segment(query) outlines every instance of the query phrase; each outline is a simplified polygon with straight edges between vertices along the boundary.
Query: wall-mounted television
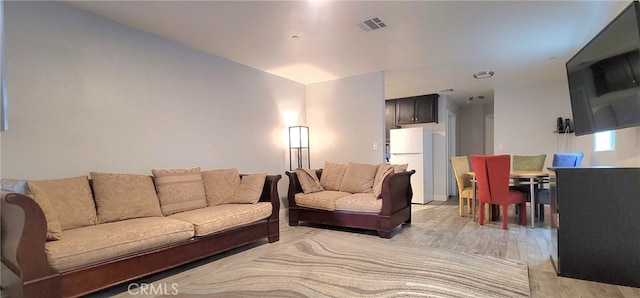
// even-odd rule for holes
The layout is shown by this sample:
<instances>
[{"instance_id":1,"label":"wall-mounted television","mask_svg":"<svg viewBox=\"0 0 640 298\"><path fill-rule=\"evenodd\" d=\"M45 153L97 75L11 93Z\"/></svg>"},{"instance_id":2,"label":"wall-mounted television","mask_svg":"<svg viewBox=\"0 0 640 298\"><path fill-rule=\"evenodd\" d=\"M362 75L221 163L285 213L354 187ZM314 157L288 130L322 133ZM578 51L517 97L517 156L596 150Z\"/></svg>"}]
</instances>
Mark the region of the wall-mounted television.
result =
<instances>
[{"instance_id":1,"label":"wall-mounted television","mask_svg":"<svg viewBox=\"0 0 640 298\"><path fill-rule=\"evenodd\" d=\"M585 46L566 63L572 111L574 120L574 128L576 135L582 135L628 127L640 126L640 3L636 0L627 7Z\"/></svg>"}]
</instances>

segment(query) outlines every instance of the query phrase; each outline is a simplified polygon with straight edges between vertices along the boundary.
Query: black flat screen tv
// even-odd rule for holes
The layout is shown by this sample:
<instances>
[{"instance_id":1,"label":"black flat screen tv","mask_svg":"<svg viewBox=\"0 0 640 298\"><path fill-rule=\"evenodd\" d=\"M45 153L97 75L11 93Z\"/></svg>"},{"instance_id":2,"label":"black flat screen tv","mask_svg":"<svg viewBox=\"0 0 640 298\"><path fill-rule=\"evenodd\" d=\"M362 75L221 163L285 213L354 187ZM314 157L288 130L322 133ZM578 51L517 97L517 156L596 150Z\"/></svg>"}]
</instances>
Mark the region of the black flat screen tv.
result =
<instances>
[{"instance_id":1,"label":"black flat screen tv","mask_svg":"<svg viewBox=\"0 0 640 298\"><path fill-rule=\"evenodd\" d=\"M584 135L604 131L636 126L640 126L640 62L639 58L640 50L640 3L636 0L626 8L585 46L567 62L566 66L574 124L575 135Z\"/></svg>"}]
</instances>

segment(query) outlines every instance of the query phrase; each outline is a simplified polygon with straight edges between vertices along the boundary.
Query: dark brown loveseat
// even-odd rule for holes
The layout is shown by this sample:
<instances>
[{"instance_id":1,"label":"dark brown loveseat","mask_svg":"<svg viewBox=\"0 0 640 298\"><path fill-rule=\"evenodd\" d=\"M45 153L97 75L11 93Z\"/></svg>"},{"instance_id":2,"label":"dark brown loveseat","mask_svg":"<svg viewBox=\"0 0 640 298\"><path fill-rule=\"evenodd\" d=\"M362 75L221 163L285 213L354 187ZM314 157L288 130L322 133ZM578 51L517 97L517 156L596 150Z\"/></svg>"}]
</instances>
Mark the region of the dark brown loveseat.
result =
<instances>
[{"instance_id":1,"label":"dark brown loveseat","mask_svg":"<svg viewBox=\"0 0 640 298\"><path fill-rule=\"evenodd\" d=\"M271 212L268 217L216 231L206 235L198 236L199 227L195 224L190 228L194 236L170 243L133 252L113 258L92 262L63 270L55 270L51 263L48 241L48 223L42 208L35 200L23 194L2 192L2 273L3 295L10 297L73 297L83 295L223 252L267 238L269 243L279 241L279 211L280 205L277 184L282 175L266 175L264 185L258 203L250 204L236 204L227 209L225 216L230 217L229 210L241 210L244 205L248 208L261 208L263 213ZM136 228L135 223L139 220L153 220L162 221L163 217L149 217L141 219L129 219L132 223L128 232ZM189 223L173 218L165 217L169 222L188 227ZM200 216L213 206L187 212L199 212ZM63 231L62 238L67 239L74 230ZM96 226L113 224L114 223L96 224ZM267 205L270 210L264 210Z\"/></svg>"},{"instance_id":2,"label":"dark brown loveseat","mask_svg":"<svg viewBox=\"0 0 640 298\"><path fill-rule=\"evenodd\" d=\"M288 190L289 226L297 226L300 221L312 223L371 230L376 230L380 238L391 238L393 230L399 225L411 223L411 200L413 195L410 180L411 175L416 172L412 170L388 175L382 181L381 195L376 199L372 193L339 194L340 198L335 202L317 202L322 200L315 199L319 207L309 206L300 206L301 201L297 202L296 195L305 197L297 172L285 172L290 181ZM367 201L363 204L379 204L371 210L357 207L362 205L357 200ZM319 168L316 172L317 177L321 180L323 171ZM331 206L342 204L343 208ZM318 193L328 192L325 190Z\"/></svg>"}]
</instances>

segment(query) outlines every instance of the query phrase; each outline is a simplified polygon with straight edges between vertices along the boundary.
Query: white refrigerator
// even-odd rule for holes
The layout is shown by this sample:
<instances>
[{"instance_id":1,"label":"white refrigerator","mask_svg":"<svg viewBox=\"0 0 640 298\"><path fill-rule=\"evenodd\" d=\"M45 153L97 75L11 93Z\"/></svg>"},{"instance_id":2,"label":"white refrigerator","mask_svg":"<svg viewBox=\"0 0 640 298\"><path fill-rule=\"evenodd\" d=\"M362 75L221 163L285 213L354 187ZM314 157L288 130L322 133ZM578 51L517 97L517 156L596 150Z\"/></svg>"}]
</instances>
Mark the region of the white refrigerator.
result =
<instances>
[{"instance_id":1,"label":"white refrigerator","mask_svg":"<svg viewBox=\"0 0 640 298\"><path fill-rule=\"evenodd\" d=\"M432 131L421 127L390 129L390 158L389 160L391 164L408 164L408 170L414 169L417 172L411 176L411 183L413 191L412 203L425 204L433 201L433 140Z\"/></svg>"}]
</instances>

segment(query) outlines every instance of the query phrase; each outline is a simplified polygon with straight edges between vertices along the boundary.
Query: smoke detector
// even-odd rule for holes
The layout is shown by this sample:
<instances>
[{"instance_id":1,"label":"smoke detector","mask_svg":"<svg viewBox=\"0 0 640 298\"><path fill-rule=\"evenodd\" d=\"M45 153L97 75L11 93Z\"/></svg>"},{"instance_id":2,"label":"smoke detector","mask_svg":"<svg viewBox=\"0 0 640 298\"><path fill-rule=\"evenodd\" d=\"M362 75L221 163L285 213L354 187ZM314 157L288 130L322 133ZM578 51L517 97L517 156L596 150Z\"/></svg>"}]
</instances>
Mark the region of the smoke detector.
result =
<instances>
[{"instance_id":1,"label":"smoke detector","mask_svg":"<svg viewBox=\"0 0 640 298\"><path fill-rule=\"evenodd\" d=\"M379 17L374 17L376 18L369 19L362 22L358 23L358 26L363 30L367 32L368 32L386 27L387 26L384 22L383 23Z\"/></svg>"}]
</instances>

